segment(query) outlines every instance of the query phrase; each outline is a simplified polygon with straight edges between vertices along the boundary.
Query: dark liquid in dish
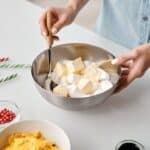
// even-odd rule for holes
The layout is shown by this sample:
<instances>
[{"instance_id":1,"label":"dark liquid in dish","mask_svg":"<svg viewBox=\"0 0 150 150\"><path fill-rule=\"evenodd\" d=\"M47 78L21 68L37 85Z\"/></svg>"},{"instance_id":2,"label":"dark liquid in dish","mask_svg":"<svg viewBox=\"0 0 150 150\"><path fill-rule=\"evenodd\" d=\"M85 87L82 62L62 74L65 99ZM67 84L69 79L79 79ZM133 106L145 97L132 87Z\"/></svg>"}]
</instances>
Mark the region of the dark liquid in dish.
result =
<instances>
[{"instance_id":1,"label":"dark liquid in dish","mask_svg":"<svg viewBox=\"0 0 150 150\"><path fill-rule=\"evenodd\" d=\"M132 143L125 143L121 145L118 150L140 150L140 149L136 144Z\"/></svg>"}]
</instances>

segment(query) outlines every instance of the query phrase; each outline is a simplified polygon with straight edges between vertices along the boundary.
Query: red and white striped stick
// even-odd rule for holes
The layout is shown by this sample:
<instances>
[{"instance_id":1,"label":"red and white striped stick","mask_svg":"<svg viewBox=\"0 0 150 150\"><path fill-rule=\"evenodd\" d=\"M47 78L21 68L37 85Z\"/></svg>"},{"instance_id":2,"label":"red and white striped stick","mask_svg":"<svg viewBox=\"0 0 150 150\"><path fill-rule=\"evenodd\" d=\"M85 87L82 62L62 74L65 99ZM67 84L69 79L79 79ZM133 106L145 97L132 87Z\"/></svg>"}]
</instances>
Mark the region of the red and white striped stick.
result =
<instances>
[{"instance_id":1,"label":"red and white striped stick","mask_svg":"<svg viewBox=\"0 0 150 150\"><path fill-rule=\"evenodd\" d=\"M3 62L5 62L9 60L9 57L0 57L0 63Z\"/></svg>"}]
</instances>

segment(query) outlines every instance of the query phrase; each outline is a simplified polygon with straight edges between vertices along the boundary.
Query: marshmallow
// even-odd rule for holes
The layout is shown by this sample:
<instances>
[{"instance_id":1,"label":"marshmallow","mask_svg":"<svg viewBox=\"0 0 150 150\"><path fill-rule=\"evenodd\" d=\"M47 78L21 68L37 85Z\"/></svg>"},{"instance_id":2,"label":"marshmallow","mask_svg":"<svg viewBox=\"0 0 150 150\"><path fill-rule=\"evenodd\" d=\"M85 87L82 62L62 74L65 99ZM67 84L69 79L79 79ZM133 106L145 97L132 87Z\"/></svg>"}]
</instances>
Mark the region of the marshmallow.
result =
<instances>
[{"instance_id":1,"label":"marshmallow","mask_svg":"<svg viewBox=\"0 0 150 150\"><path fill-rule=\"evenodd\" d=\"M67 88L68 84L67 81L67 76L63 76L60 81L59 84Z\"/></svg>"},{"instance_id":2,"label":"marshmallow","mask_svg":"<svg viewBox=\"0 0 150 150\"><path fill-rule=\"evenodd\" d=\"M110 82L111 80L112 84L116 84L118 81L120 77L117 73L110 73Z\"/></svg>"},{"instance_id":3,"label":"marshmallow","mask_svg":"<svg viewBox=\"0 0 150 150\"><path fill-rule=\"evenodd\" d=\"M66 78L68 83L71 84L75 83L75 84L79 81L80 77L81 76L76 74L70 73L72 74L68 74Z\"/></svg>"},{"instance_id":4,"label":"marshmallow","mask_svg":"<svg viewBox=\"0 0 150 150\"><path fill-rule=\"evenodd\" d=\"M99 79L100 80L109 80L110 78L109 74L107 72L100 68L98 68L98 75L100 76Z\"/></svg>"},{"instance_id":5,"label":"marshmallow","mask_svg":"<svg viewBox=\"0 0 150 150\"><path fill-rule=\"evenodd\" d=\"M69 94L70 97L77 98L87 97L91 95L87 95L83 93L79 90L75 84L71 84L73 85L68 86Z\"/></svg>"},{"instance_id":6,"label":"marshmallow","mask_svg":"<svg viewBox=\"0 0 150 150\"><path fill-rule=\"evenodd\" d=\"M109 81L107 80L103 80L105 81L101 81L98 88L97 89L94 94L95 95L100 94L108 90L113 87L112 83Z\"/></svg>"}]
</instances>

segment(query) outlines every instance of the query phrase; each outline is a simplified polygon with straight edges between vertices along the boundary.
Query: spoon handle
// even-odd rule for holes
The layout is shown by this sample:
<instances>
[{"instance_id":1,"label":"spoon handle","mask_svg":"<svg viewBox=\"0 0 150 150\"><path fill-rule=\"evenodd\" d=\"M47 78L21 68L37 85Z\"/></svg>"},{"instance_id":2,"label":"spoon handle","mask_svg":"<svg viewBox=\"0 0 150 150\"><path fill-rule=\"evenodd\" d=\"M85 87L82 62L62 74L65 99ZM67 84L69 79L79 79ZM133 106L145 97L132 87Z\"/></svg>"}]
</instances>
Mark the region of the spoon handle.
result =
<instances>
[{"instance_id":1,"label":"spoon handle","mask_svg":"<svg viewBox=\"0 0 150 150\"><path fill-rule=\"evenodd\" d=\"M48 32L48 36L46 38L49 49L48 48L48 53L49 67L49 72L51 72L51 49L53 42L53 36L51 31L52 27L52 16L50 12L48 12L46 17L47 17L46 21Z\"/></svg>"},{"instance_id":2,"label":"spoon handle","mask_svg":"<svg viewBox=\"0 0 150 150\"><path fill-rule=\"evenodd\" d=\"M53 36L51 31L52 29L52 16L51 12L48 12L47 15L47 20L46 18L47 24L48 33L47 40L49 48L51 48L53 43Z\"/></svg>"}]
</instances>

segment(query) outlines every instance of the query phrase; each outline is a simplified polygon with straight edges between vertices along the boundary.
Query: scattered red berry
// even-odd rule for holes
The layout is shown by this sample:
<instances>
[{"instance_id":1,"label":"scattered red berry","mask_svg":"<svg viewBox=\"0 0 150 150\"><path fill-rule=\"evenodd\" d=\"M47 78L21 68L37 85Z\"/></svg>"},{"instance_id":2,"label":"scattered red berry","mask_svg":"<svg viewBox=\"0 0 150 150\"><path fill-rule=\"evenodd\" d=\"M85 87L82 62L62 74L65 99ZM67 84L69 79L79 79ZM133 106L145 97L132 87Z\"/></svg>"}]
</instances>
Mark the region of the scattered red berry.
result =
<instances>
[{"instance_id":1,"label":"scattered red berry","mask_svg":"<svg viewBox=\"0 0 150 150\"><path fill-rule=\"evenodd\" d=\"M16 117L15 113L12 111L6 108L4 108L4 109L0 111L0 124L3 124L8 123L15 119Z\"/></svg>"}]
</instances>

